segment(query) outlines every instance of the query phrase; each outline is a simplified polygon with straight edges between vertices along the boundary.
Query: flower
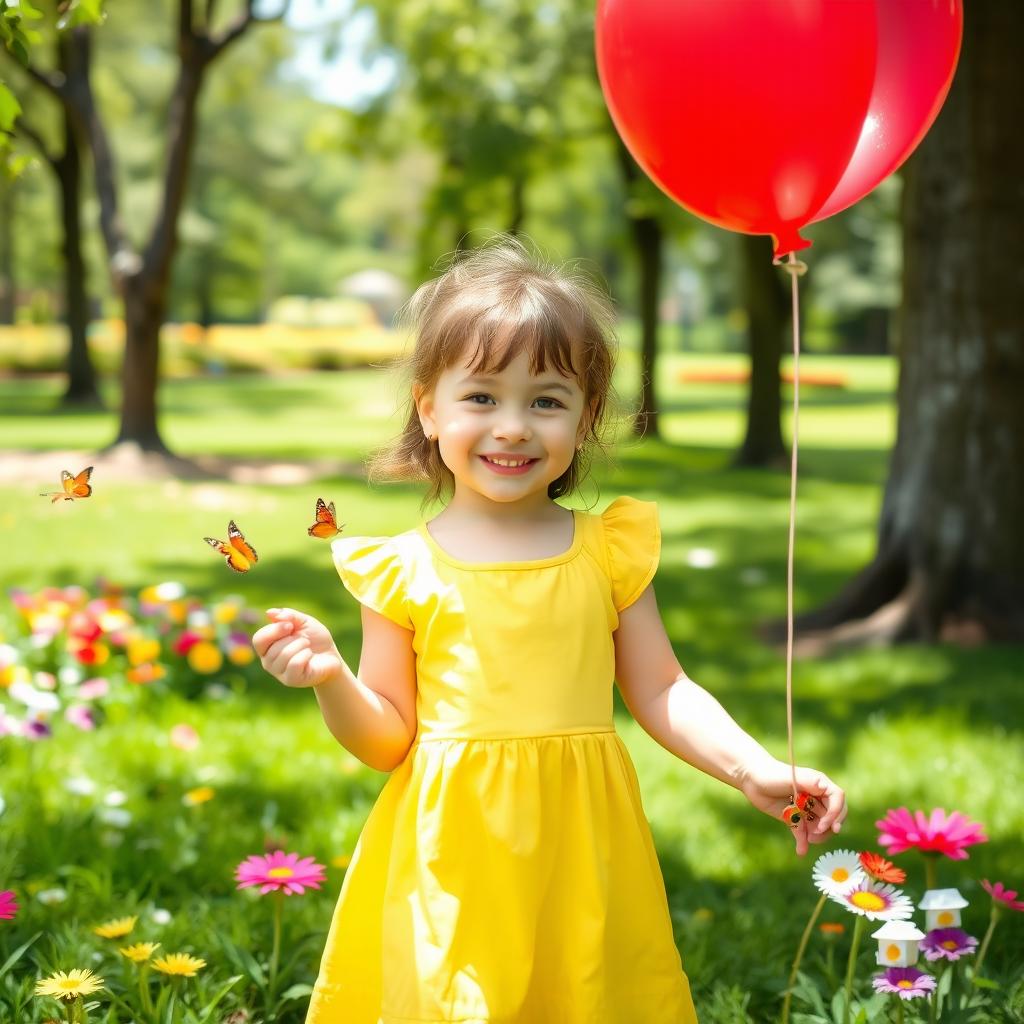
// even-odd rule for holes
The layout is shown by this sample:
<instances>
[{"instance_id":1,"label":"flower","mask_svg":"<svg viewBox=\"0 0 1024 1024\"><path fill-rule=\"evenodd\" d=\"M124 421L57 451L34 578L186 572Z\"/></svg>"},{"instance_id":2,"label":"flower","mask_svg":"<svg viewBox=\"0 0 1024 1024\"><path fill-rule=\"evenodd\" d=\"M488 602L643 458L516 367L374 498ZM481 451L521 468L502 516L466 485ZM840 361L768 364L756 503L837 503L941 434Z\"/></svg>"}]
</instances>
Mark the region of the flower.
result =
<instances>
[{"instance_id":1,"label":"flower","mask_svg":"<svg viewBox=\"0 0 1024 1024\"><path fill-rule=\"evenodd\" d=\"M69 1001L80 996L87 996L103 987L104 979L96 976L88 969L73 969L69 972L57 971L48 978L37 981L35 995L40 996L51 996L58 999L65 999Z\"/></svg>"},{"instance_id":2,"label":"flower","mask_svg":"<svg viewBox=\"0 0 1024 1024\"><path fill-rule=\"evenodd\" d=\"M1002 904L1012 909L1019 911L1024 911L1024 901L1017 900L1017 891L1007 889L1001 882L990 883L987 879L983 879L981 885L990 895L994 902Z\"/></svg>"},{"instance_id":3,"label":"flower","mask_svg":"<svg viewBox=\"0 0 1024 1024\"><path fill-rule=\"evenodd\" d=\"M841 905L850 912L864 916L870 920L884 920L907 919L912 916L913 906L910 900L899 888L863 878L853 887L841 892L829 894L830 898Z\"/></svg>"},{"instance_id":4,"label":"flower","mask_svg":"<svg viewBox=\"0 0 1024 1024\"><path fill-rule=\"evenodd\" d=\"M36 897L41 904L48 905L52 905L64 902L67 898L67 892L63 888L57 887L42 890L36 893Z\"/></svg>"},{"instance_id":5,"label":"flower","mask_svg":"<svg viewBox=\"0 0 1024 1024\"><path fill-rule=\"evenodd\" d=\"M893 993L905 1000L924 997L936 989L936 981L932 976L913 967L892 967L871 979L875 992Z\"/></svg>"},{"instance_id":6,"label":"flower","mask_svg":"<svg viewBox=\"0 0 1024 1024\"><path fill-rule=\"evenodd\" d=\"M202 674L211 674L219 670L223 663L223 657L219 648L209 641L201 640L190 647L186 656L188 663L193 670Z\"/></svg>"},{"instance_id":7,"label":"flower","mask_svg":"<svg viewBox=\"0 0 1024 1024\"><path fill-rule=\"evenodd\" d=\"M839 850L824 854L817 859L812 870L812 875L815 886L822 892L830 896L846 892L865 879L864 873L855 852L851 850Z\"/></svg>"},{"instance_id":8,"label":"flower","mask_svg":"<svg viewBox=\"0 0 1024 1024\"><path fill-rule=\"evenodd\" d=\"M182 801L186 806L195 806L207 802L213 798L215 794L215 790L211 787L207 786L201 786L192 789L183 794Z\"/></svg>"},{"instance_id":9,"label":"flower","mask_svg":"<svg viewBox=\"0 0 1024 1024\"><path fill-rule=\"evenodd\" d=\"M198 733L191 725L184 723L179 723L170 729L170 739L171 745L178 749L186 751L194 750L200 743L200 738Z\"/></svg>"},{"instance_id":10,"label":"flower","mask_svg":"<svg viewBox=\"0 0 1024 1024\"><path fill-rule=\"evenodd\" d=\"M845 925L838 922L823 922L818 926L821 933L827 936L836 936L845 934Z\"/></svg>"},{"instance_id":11,"label":"flower","mask_svg":"<svg viewBox=\"0 0 1024 1024\"><path fill-rule=\"evenodd\" d=\"M955 961L962 956L972 954L978 945L978 940L957 927L931 930L920 942L920 948L929 961L944 959Z\"/></svg>"},{"instance_id":12,"label":"flower","mask_svg":"<svg viewBox=\"0 0 1024 1024\"><path fill-rule=\"evenodd\" d=\"M237 889L260 885L261 895L276 890L289 894L303 894L306 887L318 890L325 879L324 866L314 862L312 856L300 859L298 854L277 850L265 856L252 855L236 867Z\"/></svg>"},{"instance_id":13,"label":"flower","mask_svg":"<svg viewBox=\"0 0 1024 1024\"><path fill-rule=\"evenodd\" d=\"M941 854L955 860L968 859L965 847L987 841L980 824L970 821L956 810L948 815L942 808L934 809L928 817L920 810L911 813L907 808L889 809L884 819L875 823L880 830L879 843L893 856L913 847L924 853Z\"/></svg>"},{"instance_id":14,"label":"flower","mask_svg":"<svg viewBox=\"0 0 1024 1024\"><path fill-rule=\"evenodd\" d=\"M101 925L95 926L92 930L95 934L101 937L114 939L123 937L129 934L133 929L137 921L137 916L132 916L113 920Z\"/></svg>"},{"instance_id":15,"label":"flower","mask_svg":"<svg viewBox=\"0 0 1024 1024\"><path fill-rule=\"evenodd\" d=\"M127 947L120 947L119 952L126 957L136 963L143 962L149 959L155 950L161 944L150 942L140 942Z\"/></svg>"},{"instance_id":16,"label":"flower","mask_svg":"<svg viewBox=\"0 0 1024 1024\"><path fill-rule=\"evenodd\" d=\"M14 918L19 908L15 898L15 893L10 890L0 891L0 920L10 920Z\"/></svg>"},{"instance_id":17,"label":"flower","mask_svg":"<svg viewBox=\"0 0 1024 1024\"><path fill-rule=\"evenodd\" d=\"M859 854L859 860L862 867L868 875L878 881L899 884L905 882L906 874L904 870L895 866L892 862L875 853L866 851Z\"/></svg>"},{"instance_id":18,"label":"flower","mask_svg":"<svg viewBox=\"0 0 1024 1024\"><path fill-rule=\"evenodd\" d=\"M184 953L173 953L157 959L152 962L153 969L169 975L192 977L201 969L206 966L206 961Z\"/></svg>"}]
</instances>

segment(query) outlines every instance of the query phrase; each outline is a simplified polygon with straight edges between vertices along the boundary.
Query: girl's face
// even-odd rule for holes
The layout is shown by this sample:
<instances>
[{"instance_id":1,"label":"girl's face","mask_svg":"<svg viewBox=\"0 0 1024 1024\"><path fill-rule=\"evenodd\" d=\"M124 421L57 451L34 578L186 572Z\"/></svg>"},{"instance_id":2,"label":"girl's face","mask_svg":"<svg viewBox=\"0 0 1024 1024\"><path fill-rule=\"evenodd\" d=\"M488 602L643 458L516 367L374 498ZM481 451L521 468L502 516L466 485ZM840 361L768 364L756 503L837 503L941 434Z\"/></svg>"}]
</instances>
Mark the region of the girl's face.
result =
<instances>
[{"instance_id":1,"label":"girl's face","mask_svg":"<svg viewBox=\"0 0 1024 1024\"><path fill-rule=\"evenodd\" d=\"M531 373L529 354L522 350L501 373L475 376L471 368L461 362L443 371L432 392L413 393L425 433L436 437L442 460L455 477L455 497L468 490L498 504L546 499L548 485L566 472L585 433L585 396L575 377L565 377L551 364L540 375Z\"/></svg>"}]
</instances>

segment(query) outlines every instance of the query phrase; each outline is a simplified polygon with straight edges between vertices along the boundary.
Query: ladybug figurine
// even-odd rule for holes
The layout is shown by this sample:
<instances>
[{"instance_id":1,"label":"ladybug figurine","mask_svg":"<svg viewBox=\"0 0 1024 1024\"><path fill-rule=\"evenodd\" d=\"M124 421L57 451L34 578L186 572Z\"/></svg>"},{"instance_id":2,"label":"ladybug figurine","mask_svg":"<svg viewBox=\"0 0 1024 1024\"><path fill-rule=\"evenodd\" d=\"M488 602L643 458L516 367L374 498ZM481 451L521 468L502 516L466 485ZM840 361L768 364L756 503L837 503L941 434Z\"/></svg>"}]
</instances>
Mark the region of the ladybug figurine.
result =
<instances>
[{"instance_id":1,"label":"ladybug figurine","mask_svg":"<svg viewBox=\"0 0 1024 1024\"><path fill-rule=\"evenodd\" d=\"M781 814L782 820L791 828L795 827L806 817L809 822L816 820L818 816L815 812L816 802L813 796L805 792L799 792L796 797L795 802L788 804Z\"/></svg>"}]
</instances>

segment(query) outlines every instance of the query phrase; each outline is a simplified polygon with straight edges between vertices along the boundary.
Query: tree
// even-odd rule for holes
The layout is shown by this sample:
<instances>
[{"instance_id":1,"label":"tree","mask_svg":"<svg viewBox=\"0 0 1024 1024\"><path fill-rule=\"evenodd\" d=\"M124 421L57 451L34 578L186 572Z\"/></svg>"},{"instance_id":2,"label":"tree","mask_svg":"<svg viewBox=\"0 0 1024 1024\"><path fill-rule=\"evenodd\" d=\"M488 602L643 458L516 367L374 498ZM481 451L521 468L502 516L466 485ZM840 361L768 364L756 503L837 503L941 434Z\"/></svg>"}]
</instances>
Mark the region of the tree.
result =
<instances>
[{"instance_id":1,"label":"tree","mask_svg":"<svg viewBox=\"0 0 1024 1024\"><path fill-rule=\"evenodd\" d=\"M102 407L102 402L95 369L89 353L87 338L89 318L85 264L82 241L81 200L82 156L80 142L67 107L62 105L62 146L57 153L48 144L40 131L30 125L24 115L18 121L17 132L30 140L54 173L58 183L63 233L62 250L64 276L65 318L69 334L67 364L67 383L61 402L66 405ZM56 43L58 54L58 73L66 76L69 69L69 43L63 35L58 35Z\"/></svg>"},{"instance_id":2,"label":"tree","mask_svg":"<svg viewBox=\"0 0 1024 1024\"><path fill-rule=\"evenodd\" d=\"M1024 159L1024 67L1017 49L1024 32L1024 6L1017 0L965 4L964 45L956 78L942 113L906 168L902 215L904 257L897 437L884 494L875 558L830 604L800 619L801 631L827 630L833 640L1024 641L1024 323L1020 311L1020 269L1024 264L1024 194L1019 185Z\"/></svg>"},{"instance_id":3,"label":"tree","mask_svg":"<svg viewBox=\"0 0 1024 1024\"><path fill-rule=\"evenodd\" d=\"M747 313L750 362L746 430L744 440L735 458L736 465L750 467L775 467L785 463L787 453L781 430L780 364L786 328L789 323L789 292L778 268L772 265L770 240L764 236L742 235L739 241L742 264L740 271L741 289Z\"/></svg>"},{"instance_id":4,"label":"tree","mask_svg":"<svg viewBox=\"0 0 1024 1024\"><path fill-rule=\"evenodd\" d=\"M229 23L219 28L215 25L217 0L205 0L202 17L196 18L193 0L178 0L176 37L178 65L167 121L167 145L162 194L153 226L141 251L132 245L122 221L115 161L106 126L96 102L92 84L93 39L88 26L77 26L68 33L68 65L63 75L30 64L29 73L60 100L91 149L100 210L100 223L113 287L123 301L126 336L122 376L121 421L115 443L132 442L144 450L167 453L157 423L157 395L160 329L165 317L172 266L178 243L178 220L184 201L192 152L196 134L199 96L209 67L256 23L281 20L289 2L282 0L283 8L271 19L256 15L255 0L245 0L242 11Z\"/></svg>"}]
</instances>

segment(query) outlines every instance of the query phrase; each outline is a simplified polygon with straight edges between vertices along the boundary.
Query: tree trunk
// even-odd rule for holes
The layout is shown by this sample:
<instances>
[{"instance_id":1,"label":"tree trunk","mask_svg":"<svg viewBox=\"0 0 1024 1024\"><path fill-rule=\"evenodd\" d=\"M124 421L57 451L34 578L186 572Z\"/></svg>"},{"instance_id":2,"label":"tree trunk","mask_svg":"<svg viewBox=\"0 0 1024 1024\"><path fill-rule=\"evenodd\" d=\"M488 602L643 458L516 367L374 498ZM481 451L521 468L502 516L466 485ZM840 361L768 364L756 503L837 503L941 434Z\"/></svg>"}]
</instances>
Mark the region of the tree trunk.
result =
<instances>
[{"instance_id":1,"label":"tree trunk","mask_svg":"<svg viewBox=\"0 0 1024 1024\"><path fill-rule=\"evenodd\" d=\"M734 460L736 465L750 467L780 467L787 463L787 453L781 430L780 362L785 331L789 321L789 292L780 269L772 264L771 240L761 236L740 235L742 287L747 314L750 355L750 375L745 439Z\"/></svg>"},{"instance_id":2,"label":"tree trunk","mask_svg":"<svg viewBox=\"0 0 1024 1024\"><path fill-rule=\"evenodd\" d=\"M638 301L641 324L641 402L632 427L638 436L659 437L657 397L655 378L657 359L659 318L658 314L662 271L663 233L658 217L653 212L627 213L637 256L639 280ZM627 196L632 194L640 177L640 171L621 140L616 136L615 143Z\"/></svg>"},{"instance_id":3,"label":"tree trunk","mask_svg":"<svg viewBox=\"0 0 1024 1024\"><path fill-rule=\"evenodd\" d=\"M60 185L63 232L63 248L65 283L65 318L69 333L66 388L61 403L67 405L102 407L102 400L87 343L88 305L85 281L86 273L82 250L82 236L80 195L81 179L81 156L79 144L66 108L63 112L64 128L64 148L62 156L52 163Z\"/></svg>"},{"instance_id":4,"label":"tree trunk","mask_svg":"<svg viewBox=\"0 0 1024 1024\"><path fill-rule=\"evenodd\" d=\"M514 175L511 180L510 196L511 204L511 212L507 232L513 236L518 236L522 229L526 214L525 197L526 173L523 171Z\"/></svg>"},{"instance_id":5,"label":"tree trunk","mask_svg":"<svg viewBox=\"0 0 1024 1024\"><path fill-rule=\"evenodd\" d=\"M943 112L907 167L902 213L904 258L897 438L883 501L876 558L833 603L801 620L801 627L832 627L851 619L865 620L849 633L885 639L945 640L968 643L1024 640L1024 327L1019 305L1024 283L1024 190L1019 186L1024 163L1024 65L1017 50L1024 33L1024 5L1017 0L990 0L966 4L963 50L957 75Z\"/></svg>"},{"instance_id":6,"label":"tree trunk","mask_svg":"<svg viewBox=\"0 0 1024 1024\"><path fill-rule=\"evenodd\" d=\"M10 325L14 323L15 315L14 239L12 223L15 205L15 182L0 180L0 324Z\"/></svg>"},{"instance_id":7,"label":"tree trunk","mask_svg":"<svg viewBox=\"0 0 1024 1024\"><path fill-rule=\"evenodd\" d=\"M119 432L113 444L132 441L144 451L169 452L159 433L157 418L157 391L159 380L159 337L166 310L166 289L148 290L143 276L137 275L124 281L125 347L121 378L123 391Z\"/></svg>"}]
</instances>

